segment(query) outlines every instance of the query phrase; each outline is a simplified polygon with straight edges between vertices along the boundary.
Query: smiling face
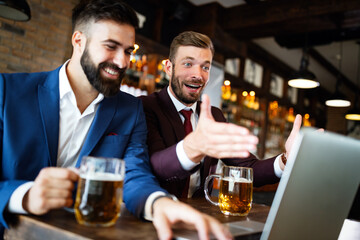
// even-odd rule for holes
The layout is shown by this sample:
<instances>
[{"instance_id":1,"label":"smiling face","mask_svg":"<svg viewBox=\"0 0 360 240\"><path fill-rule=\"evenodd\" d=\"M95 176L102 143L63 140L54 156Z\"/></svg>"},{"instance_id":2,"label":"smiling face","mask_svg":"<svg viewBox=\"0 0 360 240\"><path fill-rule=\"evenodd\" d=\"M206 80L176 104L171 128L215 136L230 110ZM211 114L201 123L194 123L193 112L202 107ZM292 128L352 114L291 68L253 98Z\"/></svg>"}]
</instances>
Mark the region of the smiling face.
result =
<instances>
[{"instance_id":1,"label":"smiling face","mask_svg":"<svg viewBox=\"0 0 360 240\"><path fill-rule=\"evenodd\" d=\"M173 62L167 61L167 72L170 76L170 90L173 95L181 102L186 106L190 106L194 103L199 100L202 92L208 81L212 58L212 53L210 49L206 48L202 48L191 46L180 46L177 50L175 57Z\"/></svg>"},{"instance_id":2,"label":"smiling face","mask_svg":"<svg viewBox=\"0 0 360 240\"><path fill-rule=\"evenodd\" d=\"M103 20L92 24L88 31L86 45L80 60L82 68L90 84L99 92L107 96L112 96L116 94L120 91L120 85L130 61L130 56L134 48L135 38L135 29L131 25L125 24L120 24L110 20Z\"/></svg>"}]
</instances>

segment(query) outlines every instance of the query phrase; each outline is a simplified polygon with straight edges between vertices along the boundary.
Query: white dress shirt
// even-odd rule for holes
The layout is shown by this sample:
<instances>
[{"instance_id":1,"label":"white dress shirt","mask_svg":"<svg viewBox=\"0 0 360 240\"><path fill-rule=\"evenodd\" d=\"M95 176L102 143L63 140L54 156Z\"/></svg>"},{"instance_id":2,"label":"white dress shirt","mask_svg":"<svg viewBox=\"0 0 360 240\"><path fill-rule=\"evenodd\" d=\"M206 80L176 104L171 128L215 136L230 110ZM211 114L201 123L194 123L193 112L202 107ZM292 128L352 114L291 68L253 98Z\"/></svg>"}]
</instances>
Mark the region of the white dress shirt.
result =
<instances>
[{"instance_id":1,"label":"white dress shirt","mask_svg":"<svg viewBox=\"0 0 360 240\"><path fill-rule=\"evenodd\" d=\"M103 94L99 93L96 99L87 107L83 113L80 112L77 106L75 95L71 87L66 74L65 67L66 63L60 70L59 76L60 106L59 136L59 140L57 162L57 167L74 167L76 163L92 123L99 105L99 104L104 98Z\"/></svg>"}]
</instances>

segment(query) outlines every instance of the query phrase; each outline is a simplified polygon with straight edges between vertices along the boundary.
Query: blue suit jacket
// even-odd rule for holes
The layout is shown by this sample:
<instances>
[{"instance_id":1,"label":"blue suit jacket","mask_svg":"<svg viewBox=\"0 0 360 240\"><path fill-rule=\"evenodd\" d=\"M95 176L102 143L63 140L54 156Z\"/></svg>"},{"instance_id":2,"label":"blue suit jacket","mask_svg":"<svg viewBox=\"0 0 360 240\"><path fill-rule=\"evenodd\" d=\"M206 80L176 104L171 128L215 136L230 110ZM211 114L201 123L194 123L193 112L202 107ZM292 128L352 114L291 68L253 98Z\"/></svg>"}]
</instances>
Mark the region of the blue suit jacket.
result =
<instances>
[{"instance_id":1,"label":"blue suit jacket","mask_svg":"<svg viewBox=\"0 0 360 240\"><path fill-rule=\"evenodd\" d=\"M7 227L6 218L6 207L12 193L17 187L25 182L34 180L43 167L56 166L59 134L59 68L50 72L32 73L0 74L0 150L1 154L0 161L0 225ZM147 130L141 100L121 92L113 97L106 98L101 102L82 148L76 165L79 166L81 158L86 155L109 157L115 157L125 159L126 165L126 173L124 189L124 201L127 207L131 212L139 217L142 215L146 199L153 191L164 191L159 185L150 168L146 143Z\"/></svg>"}]
</instances>

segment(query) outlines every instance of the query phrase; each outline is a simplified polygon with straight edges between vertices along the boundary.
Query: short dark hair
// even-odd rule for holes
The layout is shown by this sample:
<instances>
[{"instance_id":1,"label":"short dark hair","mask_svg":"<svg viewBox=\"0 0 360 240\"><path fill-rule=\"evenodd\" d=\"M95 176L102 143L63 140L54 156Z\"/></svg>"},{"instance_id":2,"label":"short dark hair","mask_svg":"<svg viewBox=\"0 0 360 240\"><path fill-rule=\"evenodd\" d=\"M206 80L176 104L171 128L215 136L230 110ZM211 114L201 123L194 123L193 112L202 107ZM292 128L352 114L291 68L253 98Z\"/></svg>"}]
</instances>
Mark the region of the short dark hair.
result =
<instances>
[{"instance_id":1,"label":"short dark hair","mask_svg":"<svg viewBox=\"0 0 360 240\"><path fill-rule=\"evenodd\" d=\"M74 31L92 21L97 22L101 20L112 20L124 24L128 24L134 27L135 29L138 28L139 22L138 18L135 12L129 5L124 2L120 0L80 0L79 4L74 7L72 14L72 27Z\"/></svg>"},{"instance_id":2,"label":"short dark hair","mask_svg":"<svg viewBox=\"0 0 360 240\"><path fill-rule=\"evenodd\" d=\"M174 61L177 51L180 46L192 46L202 48L207 48L211 50L213 56L214 54L214 47L212 42L210 38L207 36L203 34L196 32L190 31L186 31L179 34L179 35L174 38L170 46L169 60L172 62Z\"/></svg>"}]
</instances>

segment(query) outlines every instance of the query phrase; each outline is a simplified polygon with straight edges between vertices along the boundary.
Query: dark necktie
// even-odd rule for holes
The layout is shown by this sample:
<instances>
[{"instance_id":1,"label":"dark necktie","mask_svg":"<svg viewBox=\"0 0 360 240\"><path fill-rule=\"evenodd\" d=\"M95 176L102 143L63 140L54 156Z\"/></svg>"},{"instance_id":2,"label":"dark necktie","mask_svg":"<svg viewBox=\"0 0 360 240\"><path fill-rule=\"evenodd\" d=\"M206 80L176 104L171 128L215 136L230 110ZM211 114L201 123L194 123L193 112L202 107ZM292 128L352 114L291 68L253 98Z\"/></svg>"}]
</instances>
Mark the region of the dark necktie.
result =
<instances>
[{"instance_id":1,"label":"dark necktie","mask_svg":"<svg viewBox=\"0 0 360 240\"><path fill-rule=\"evenodd\" d=\"M191 118L192 110L184 110L184 109L179 112L185 117L184 124L185 136L189 134L193 129L192 130ZM188 193L190 181L190 177L191 176L187 177L186 183L182 193L182 198L186 198L188 197Z\"/></svg>"},{"instance_id":2,"label":"dark necktie","mask_svg":"<svg viewBox=\"0 0 360 240\"><path fill-rule=\"evenodd\" d=\"M193 131L191 122L191 118L192 110L183 110L185 109L181 110L180 112L184 117L185 118L184 123L185 136L189 134L189 133Z\"/></svg>"}]
</instances>

